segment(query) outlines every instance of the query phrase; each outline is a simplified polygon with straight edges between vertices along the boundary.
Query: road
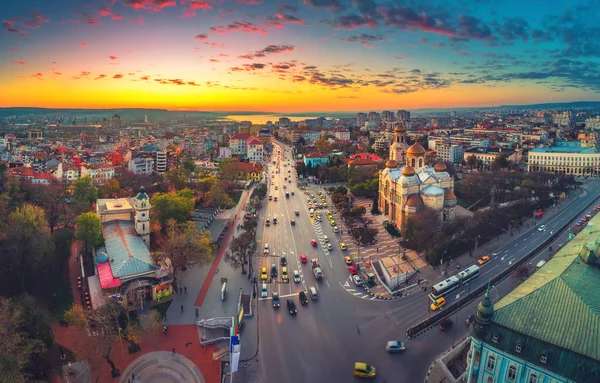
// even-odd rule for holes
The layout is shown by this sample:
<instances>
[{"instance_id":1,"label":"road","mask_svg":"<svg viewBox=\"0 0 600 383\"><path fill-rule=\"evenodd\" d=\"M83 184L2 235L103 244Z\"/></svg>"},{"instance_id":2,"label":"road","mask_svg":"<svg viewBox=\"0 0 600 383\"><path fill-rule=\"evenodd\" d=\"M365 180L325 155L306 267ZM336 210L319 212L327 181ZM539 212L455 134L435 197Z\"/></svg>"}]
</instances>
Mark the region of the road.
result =
<instances>
[{"instance_id":1,"label":"road","mask_svg":"<svg viewBox=\"0 0 600 383\"><path fill-rule=\"evenodd\" d=\"M249 382L353 382L352 366L355 361L367 362L377 368L377 376L373 381L386 382L411 382L422 381L430 364L434 358L468 333L463 321L477 307L477 299L451 317L458 322L450 332L442 333L434 329L413 340L407 340L405 334L406 328L427 317L429 304L428 296L419 292L397 300L389 301L362 299L343 288L349 275L338 240L326 218L322 224L312 222L308 215L307 197L296 186L293 168L282 161L277 175L274 166L269 166L270 195L278 197L278 202L267 201L259 220L257 236L260 247L269 244L270 256L260 258L260 267L266 267L269 273L272 264L276 265L278 278L275 283L268 284L268 298L258 300L260 341L258 366ZM471 288L480 286L525 255L560 225L587 211L586 206L598 199L600 181L590 181L588 187L589 192L553 212L546 212L546 218L537 223L546 225L546 231L531 230L516 234L513 240L492 253L490 262L482 266L480 277L473 280ZM308 259L317 257L322 265L325 279L320 282L316 281L308 264L300 264L300 254L306 254ZM311 286L318 288L319 299L302 307L296 293ZM383 347L388 340L399 340L407 343L407 351L402 354L389 355ZM514 281L508 278L492 288L492 298L496 300L513 289ZM280 256L286 254L290 283L281 283ZM286 309L286 299L294 299L298 310L297 316L291 316ZM270 298L273 292L278 292L281 298L281 308L274 309ZM549 254L546 248L530 262L534 265ZM324 250L324 235L328 236L333 248L331 252ZM293 270L299 270L302 278L299 284L292 280ZM457 295L468 293L463 290L456 290L447 297L450 303ZM568 234L564 233L553 245L564 244ZM278 218L278 223L267 227L264 220ZM312 238L319 242L317 249L311 246ZM295 193L288 199L284 198L286 191ZM313 195L318 189L312 185L309 189ZM283 178L293 176L291 184ZM293 218L297 222L294 227L290 222ZM286 159L292 159L288 149ZM275 146L274 157L279 149Z\"/></svg>"}]
</instances>

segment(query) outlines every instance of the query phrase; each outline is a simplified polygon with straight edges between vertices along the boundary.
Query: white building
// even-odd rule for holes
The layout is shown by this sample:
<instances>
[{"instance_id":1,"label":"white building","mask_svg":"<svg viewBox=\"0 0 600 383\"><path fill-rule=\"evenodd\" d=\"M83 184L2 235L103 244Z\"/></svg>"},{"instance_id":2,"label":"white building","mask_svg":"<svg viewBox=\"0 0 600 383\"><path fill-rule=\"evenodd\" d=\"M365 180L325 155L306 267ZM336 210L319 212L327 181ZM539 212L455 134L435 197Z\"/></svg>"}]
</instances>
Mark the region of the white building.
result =
<instances>
[{"instance_id":1,"label":"white building","mask_svg":"<svg viewBox=\"0 0 600 383\"><path fill-rule=\"evenodd\" d=\"M114 166L110 165L106 165L81 165L81 177L85 177L87 176L91 177L93 182L99 184L103 184L109 179L114 178L115 174L115 170Z\"/></svg>"},{"instance_id":2,"label":"white building","mask_svg":"<svg viewBox=\"0 0 600 383\"><path fill-rule=\"evenodd\" d=\"M335 138L338 140L350 140L350 132L345 130L339 130L335 132Z\"/></svg>"},{"instance_id":3,"label":"white building","mask_svg":"<svg viewBox=\"0 0 600 383\"><path fill-rule=\"evenodd\" d=\"M232 151L230 147L219 147L219 157L220 159L225 158L231 158L232 154Z\"/></svg>"},{"instance_id":4,"label":"white building","mask_svg":"<svg viewBox=\"0 0 600 383\"><path fill-rule=\"evenodd\" d=\"M166 151L159 151L157 152L156 153L156 171L160 174L164 174L167 170L167 159L168 155Z\"/></svg>"},{"instance_id":5,"label":"white building","mask_svg":"<svg viewBox=\"0 0 600 383\"><path fill-rule=\"evenodd\" d=\"M263 161L263 145L261 141L253 137L248 140L247 147L247 157L250 162L254 162L259 163Z\"/></svg>"},{"instance_id":6,"label":"white building","mask_svg":"<svg viewBox=\"0 0 600 383\"><path fill-rule=\"evenodd\" d=\"M439 138L435 139L430 138L428 141L428 148L436 152L437 154L437 158L443 161L446 161L454 163L459 163L463 160L463 156L464 150L462 145L451 144L451 143L445 140Z\"/></svg>"},{"instance_id":7,"label":"white building","mask_svg":"<svg viewBox=\"0 0 600 383\"><path fill-rule=\"evenodd\" d=\"M308 130L306 131L302 131L301 135L304 139L305 141L309 142L313 142L319 140L321 137L321 132L317 130Z\"/></svg>"},{"instance_id":8,"label":"white building","mask_svg":"<svg viewBox=\"0 0 600 383\"><path fill-rule=\"evenodd\" d=\"M151 175L154 171L154 160L151 158L135 158L130 160L128 164L128 170L135 174L144 175Z\"/></svg>"}]
</instances>

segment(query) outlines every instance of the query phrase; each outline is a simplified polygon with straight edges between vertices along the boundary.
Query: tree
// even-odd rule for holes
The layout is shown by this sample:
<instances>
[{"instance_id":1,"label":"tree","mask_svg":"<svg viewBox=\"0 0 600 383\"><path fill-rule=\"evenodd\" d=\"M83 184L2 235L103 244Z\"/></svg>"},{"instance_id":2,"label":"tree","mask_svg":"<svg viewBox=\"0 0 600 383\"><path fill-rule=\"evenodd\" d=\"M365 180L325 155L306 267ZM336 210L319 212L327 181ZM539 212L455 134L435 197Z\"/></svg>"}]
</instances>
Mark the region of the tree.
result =
<instances>
[{"instance_id":1,"label":"tree","mask_svg":"<svg viewBox=\"0 0 600 383\"><path fill-rule=\"evenodd\" d=\"M176 191L184 189L189 179L190 173L188 170L181 166L178 166L166 172L165 178L168 182Z\"/></svg>"},{"instance_id":2,"label":"tree","mask_svg":"<svg viewBox=\"0 0 600 383\"><path fill-rule=\"evenodd\" d=\"M467 165L471 168L475 168L477 164L477 158L473 155L472 155L467 158Z\"/></svg>"},{"instance_id":3,"label":"tree","mask_svg":"<svg viewBox=\"0 0 600 383\"><path fill-rule=\"evenodd\" d=\"M0 343L0 375L3 381L18 383L29 381L29 375L25 368L30 364L33 357L44 352L46 347L42 340L34 338L22 329L29 327L21 306L15 303L9 298L0 297L0 336L2 340Z\"/></svg>"},{"instance_id":4,"label":"tree","mask_svg":"<svg viewBox=\"0 0 600 383\"><path fill-rule=\"evenodd\" d=\"M314 143L316 147L319 152L326 155L330 153L332 149L332 145L331 144L327 139L323 138L321 138Z\"/></svg>"},{"instance_id":5,"label":"tree","mask_svg":"<svg viewBox=\"0 0 600 383\"><path fill-rule=\"evenodd\" d=\"M221 183L217 183L211 187L210 194L210 206L217 208L230 208L234 205L233 201L229 196Z\"/></svg>"},{"instance_id":6,"label":"tree","mask_svg":"<svg viewBox=\"0 0 600 383\"><path fill-rule=\"evenodd\" d=\"M196 167L195 162L193 159L188 157L189 158L184 159L184 160L182 163L183 168L189 172L194 172Z\"/></svg>"},{"instance_id":7,"label":"tree","mask_svg":"<svg viewBox=\"0 0 600 383\"><path fill-rule=\"evenodd\" d=\"M366 208L363 206L356 206L351 209L351 214L356 217L359 218L366 213Z\"/></svg>"},{"instance_id":8,"label":"tree","mask_svg":"<svg viewBox=\"0 0 600 383\"><path fill-rule=\"evenodd\" d=\"M95 201L98 197L98 191L97 187L93 184L91 176L85 176L75 180L74 185L73 199L79 201L84 201L90 203Z\"/></svg>"},{"instance_id":9,"label":"tree","mask_svg":"<svg viewBox=\"0 0 600 383\"><path fill-rule=\"evenodd\" d=\"M498 170L506 168L510 165L507 154L506 153L502 153L496 157L492 163L492 167L491 165L492 170Z\"/></svg>"},{"instance_id":10,"label":"tree","mask_svg":"<svg viewBox=\"0 0 600 383\"><path fill-rule=\"evenodd\" d=\"M42 208L29 204L25 204L20 208L18 208L9 215L9 219L10 225L7 229L4 243L0 247L4 252L4 271L10 274L10 278L18 279L22 289L21 291L26 291L32 286L26 283L27 278L34 280L43 270L47 266L47 261L53 250L53 244L51 240L50 234L47 228L48 224L45 217L45 213Z\"/></svg>"},{"instance_id":11,"label":"tree","mask_svg":"<svg viewBox=\"0 0 600 383\"><path fill-rule=\"evenodd\" d=\"M92 212L80 214L76 219L76 238L84 242L85 244L86 255L91 248L101 243L101 226L100 219L97 214Z\"/></svg>"},{"instance_id":12,"label":"tree","mask_svg":"<svg viewBox=\"0 0 600 383\"><path fill-rule=\"evenodd\" d=\"M167 222L166 229L166 240L160 245L161 251L154 255L157 263L168 264L169 260L174 269L184 266L202 265L208 263L212 258L214 250L214 246L208 230L199 232L194 222L177 223L175 220L171 219Z\"/></svg>"},{"instance_id":13,"label":"tree","mask_svg":"<svg viewBox=\"0 0 600 383\"><path fill-rule=\"evenodd\" d=\"M206 194L210 192L212 186L216 184L217 180L216 176L212 175L207 175L207 176L200 178L197 182L195 186L196 190L200 193L200 199L201 201L205 198Z\"/></svg>"},{"instance_id":14,"label":"tree","mask_svg":"<svg viewBox=\"0 0 600 383\"><path fill-rule=\"evenodd\" d=\"M225 261L229 264L235 269L241 266L241 270L242 274L246 274L245 265L248 264L250 253L254 250L249 248L250 244L254 242L254 234L249 231L245 231L231 242L229 250L225 254Z\"/></svg>"},{"instance_id":15,"label":"tree","mask_svg":"<svg viewBox=\"0 0 600 383\"><path fill-rule=\"evenodd\" d=\"M151 213L152 220L159 222L162 228L164 229L168 221L172 219L180 223L185 222L194 207L194 203L193 198L190 197L189 189L185 189L175 193L156 193L152 196L151 201L152 208Z\"/></svg>"},{"instance_id":16,"label":"tree","mask_svg":"<svg viewBox=\"0 0 600 383\"><path fill-rule=\"evenodd\" d=\"M88 319L88 313L79 305L74 305L65 313L64 318L71 327L75 328L79 335L73 338L73 350L79 360L87 360L93 369L97 369L100 365L101 361L104 360L110 365L112 376L116 377L120 376L120 372L112 360L110 355L113 348L120 339L120 328L118 319L123 310L121 305L117 302L109 299L99 309L94 312L94 320L91 324Z\"/></svg>"},{"instance_id":17,"label":"tree","mask_svg":"<svg viewBox=\"0 0 600 383\"><path fill-rule=\"evenodd\" d=\"M112 179L107 180L104 185L103 188L104 195L107 199L108 198L116 197L120 195L121 189L119 181L115 178L110 178Z\"/></svg>"},{"instance_id":18,"label":"tree","mask_svg":"<svg viewBox=\"0 0 600 383\"><path fill-rule=\"evenodd\" d=\"M223 181L235 182L240 180L240 171L239 173L237 162L231 159L227 159L223 161L219 170L219 179Z\"/></svg>"}]
</instances>

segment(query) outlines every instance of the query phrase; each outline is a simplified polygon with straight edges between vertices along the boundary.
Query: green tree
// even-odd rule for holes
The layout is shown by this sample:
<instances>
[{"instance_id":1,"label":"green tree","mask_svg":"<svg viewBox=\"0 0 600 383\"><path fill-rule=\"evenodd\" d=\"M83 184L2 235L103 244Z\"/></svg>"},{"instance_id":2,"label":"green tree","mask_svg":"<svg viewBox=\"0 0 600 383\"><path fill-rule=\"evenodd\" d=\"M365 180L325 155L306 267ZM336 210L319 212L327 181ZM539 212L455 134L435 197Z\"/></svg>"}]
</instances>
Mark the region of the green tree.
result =
<instances>
[{"instance_id":1,"label":"green tree","mask_svg":"<svg viewBox=\"0 0 600 383\"><path fill-rule=\"evenodd\" d=\"M33 330L20 305L12 301L10 298L0 297L0 324L1 322L0 335L3 341L0 341L0 374L2 381L18 383L29 381L30 375L26 370L35 355L39 355L45 351L45 345L43 341L39 339L33 338L27 332L27 328Z\"/></svg>"},{"instance_id":2,"label":"green tree","mask_svg":"<svg viewBox=\"0 0 600 383\"><path fill-rule=\"evenodd\" d=\"M98 197L98 188L94 185L90 176L86 176L75 180L74 184L73 199L77 201L84 201L90 203L94 202Z\"/></svg>"},{"instance_id":3,"label":"green tree","mask_svg":"<svg viewBox=\"0 0 600 383\"><path fill-rule=\"evenodd\" d=\"M112 179L107 180L103 186L103 191L104 195L106 198L110 198L115 197L120 195L121 189L119 181L115 178L110 178Z\"/></svg>"},{"instance_id":4,"label":"green tree","mask_svg":"<svg viewBox=\"0 0 600 383\"><path fill-rule=\"evenodd\" d=\"M319 153L327 155L327 154L331 153L332 149L332 145L327 139L323 138L321 138L315 142L315 146L319 152Z\"/></svg>"},{"instance_id":5,"label":"green tree","mask_svg":"<svg viewBox=\"0 0 600 383\"><path fill-rule=\"evenodd\" d=\"M84 242L86 254L92 247L97 245L101 243L101 226L100 219L97 214L92 212L88 212L80 215L76 218L76 238Z\"/></svg>"},{"instance_id":6,"label":"green tree","mask_svg":"<svg viewBox=\"0 0 600 383\"><path fill-rule=\"evenodd\" d=\"M471 168L475 168L477 165L477 158L473 155L472 155L467 158L467 165Z\"/></svg>"},{"instance_id":7,"label":"green tree","mask_svg":"<svg viewBox=\"0 0 600 383\"><path fill-rule=\"evenodd\" d=\"M207 263L211 260L215 248L208 230L198 231L196 224L192 222L178 223L171 218L166 225L166 239L161 246L161 251L154 254L154 258L157 263L168 264L167 258L175 270L183 266L203 265Z\"/></svg>"},{"instance_id":8,"label":"green tree","mask_svg":"<svg viewBox=\"0 0 600 383\"><path fill-rule=\"evenodd\" d=\"M151 200L152 209L151 212L151 217L156 221L160 223L162 228L166 228L167 223L170 219L174 219L177 222L185 222L192 211L194 207L194 202L192 197L193 193L187 188L176 193L155 193Z\"/></svg>"},{"instance_id":9,"label":"green tree","mask_svg":"<svg viewBox=\"0 0 600 383\"><path fill-rule=\"evenodd\" d=\"M241 267L241 273L246 275L245 265L248 264L250 255L253 250L248 246L255 241L253 233L250 231L245 231L233 240L230 245L228 250L225 254L224 258L227 263L231 265L234 269Z\"/></svg>"},{"instance_id":10,"label":"green tree","mask_svg":"<svg viewBox=\"0 0 600 383\"><path fill-rule=\"evenodd\" d=\"M8 226L6 233L5 242L0 246L5 253L5 258L3 262L7 265L4 271L10 274L10 278L18 279L23 291L27 291L31 285L26 283L28 278L35 280L43 271L47 264L47 261L54 249L50 234L47 229L48 225L44 210L40 207L29 204L25 204L9 215L10 226Z\"/></svg>"},{"instance_id":11,"label":"green tree","mask_svg":"<svg viewBox=\"0 0 600 383\"><path fill-rule=\"evenodd\" d=\"M210 206L217 208L230 208L234 206L234 202L229 196L221 183L217 183L211 187L210 194Z\"/></svg>"},{"instance_id":12,"label":"green tree","mask_svg":"<svg viewBox=\"0 0 600 383\"><path fill-rule=\"evenodd\" d=\"M196 167L195 162L193 159L188 157L189 158L184 159L184 160L182 163L183 168L187 170L189 173L194 172Z\"/></svg>"}]
</instances>

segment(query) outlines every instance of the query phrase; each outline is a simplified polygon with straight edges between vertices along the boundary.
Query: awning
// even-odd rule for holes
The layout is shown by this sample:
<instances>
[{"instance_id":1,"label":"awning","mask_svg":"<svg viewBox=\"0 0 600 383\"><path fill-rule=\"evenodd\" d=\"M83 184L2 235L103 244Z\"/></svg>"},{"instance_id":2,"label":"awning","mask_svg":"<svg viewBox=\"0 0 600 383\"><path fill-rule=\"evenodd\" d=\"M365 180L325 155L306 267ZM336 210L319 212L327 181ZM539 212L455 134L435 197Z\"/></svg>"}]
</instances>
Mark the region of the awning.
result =
<instances>
[{"instance_id":1,"label":"awning","mask_svg":"<svg viewBox=\"0 0 600 383\"><path fill-rule=\"evenodd\" d=\"M104 289L120 287L121 285L120 279L113 277L112 271L109 263L98 264L98 275L100 280L100 284L103 290Z\"/></svg>"}]
</instances>

